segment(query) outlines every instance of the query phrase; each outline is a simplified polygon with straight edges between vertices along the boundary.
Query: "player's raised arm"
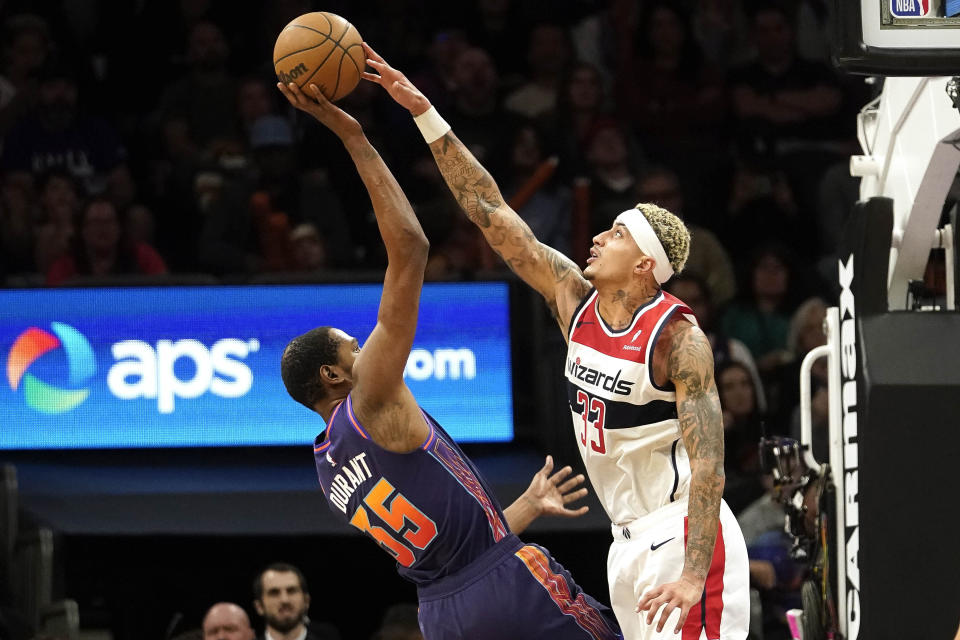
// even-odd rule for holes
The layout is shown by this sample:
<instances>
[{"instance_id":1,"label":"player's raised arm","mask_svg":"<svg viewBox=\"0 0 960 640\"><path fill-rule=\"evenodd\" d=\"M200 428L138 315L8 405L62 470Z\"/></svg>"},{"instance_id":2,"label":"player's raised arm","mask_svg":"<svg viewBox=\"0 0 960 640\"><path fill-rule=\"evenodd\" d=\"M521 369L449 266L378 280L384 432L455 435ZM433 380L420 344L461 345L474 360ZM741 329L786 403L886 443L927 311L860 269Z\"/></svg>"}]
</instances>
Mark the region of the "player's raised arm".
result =
<instances>
[{"instance_id":1,"label":"player's raised arm","mask_svg":"<svg viewBox=\"0 0 960 640\"><path fill-rule=\"evenodd\" d=\"M315 85L309 84L310 98L292 84L278 86L293 106L312 115L340 138L350 155L369 194L388 258L377 322L353 366L354 388L354 408L358 415L380 413L383 409L417 413L415 400L403 381L403 374L416 331L419 302L429 243L405 195L381 157L367 139L356 120L325 99ZM412 449L423 441L427 428L422 419L408 421L399 416L369 423L371 429L385 429L385 434L371 434L378 443L392 449Z\"/></svg>"},{"instance_id":2,"label":"player's raised arm","mask_svg":"<svg viewBox=\"0 0 960 640\"><path fill-rule=\"evenodd\" d=\"M559 252L537 240L526 223L505 201L493 178L450 129L422 93L399 71L393 68L368 45L363 44L368 57L367 63L378 73L364 73L363 77L381 86L401 105L410 111L428 142L442 176L468 218L480 228L490 246L518 276L542 295L564 331L575 308L590 287L575 263Z\"/></svg>"}]
</instances>

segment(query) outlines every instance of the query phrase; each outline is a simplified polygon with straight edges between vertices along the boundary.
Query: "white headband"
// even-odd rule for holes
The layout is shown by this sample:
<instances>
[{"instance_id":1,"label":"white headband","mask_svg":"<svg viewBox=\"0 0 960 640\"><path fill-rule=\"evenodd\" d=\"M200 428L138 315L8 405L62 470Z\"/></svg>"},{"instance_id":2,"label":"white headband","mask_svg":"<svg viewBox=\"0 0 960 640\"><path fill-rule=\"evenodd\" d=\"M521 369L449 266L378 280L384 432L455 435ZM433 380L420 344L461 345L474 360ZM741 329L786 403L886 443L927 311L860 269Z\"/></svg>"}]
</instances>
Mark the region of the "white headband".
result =
<instances>
[{"instance_id":1,"label":"white headband","mask_svg":"<svg viewBox=\"0 0 960 640\"><path fill-rule=\"evenodd\" d=\"M634 208L623 212L617 216L615 223L621 223L626 227L642 252L655 259L655 266L653 270L653 274L658 284L664 284L674 275L674 271L662 245L648 221L641 211Z\"/></svg>"}]
</instances>

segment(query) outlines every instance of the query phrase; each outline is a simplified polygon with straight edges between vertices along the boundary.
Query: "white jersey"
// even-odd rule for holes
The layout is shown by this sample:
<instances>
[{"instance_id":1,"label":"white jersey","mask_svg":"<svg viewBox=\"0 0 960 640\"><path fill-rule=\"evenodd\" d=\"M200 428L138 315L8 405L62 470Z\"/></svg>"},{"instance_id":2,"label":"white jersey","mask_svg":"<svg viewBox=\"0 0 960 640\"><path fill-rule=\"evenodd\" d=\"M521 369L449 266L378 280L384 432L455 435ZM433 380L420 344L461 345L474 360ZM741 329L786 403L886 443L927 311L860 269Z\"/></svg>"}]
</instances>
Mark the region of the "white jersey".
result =
<instances>
[{"instance_id":1,"label":"white jersey","mask_svg":"<svg viewBox=\"0 0 960 640\"><path fill-rule=\"evenodd\" d=\"M694 315L685 304L670 294L661 291L649 302L637 310L630 325L622 331L613 331L599 316L597 291L592 290L581 303L571 320L566 365L568 398L578 445L596 494L612 523L625 524L687 497L691 473L687 453L681 439L673 384L661 388L655 383L651 364L656 341L666 323L678 312L695 325Z\"/></svg>"}]
</instances>

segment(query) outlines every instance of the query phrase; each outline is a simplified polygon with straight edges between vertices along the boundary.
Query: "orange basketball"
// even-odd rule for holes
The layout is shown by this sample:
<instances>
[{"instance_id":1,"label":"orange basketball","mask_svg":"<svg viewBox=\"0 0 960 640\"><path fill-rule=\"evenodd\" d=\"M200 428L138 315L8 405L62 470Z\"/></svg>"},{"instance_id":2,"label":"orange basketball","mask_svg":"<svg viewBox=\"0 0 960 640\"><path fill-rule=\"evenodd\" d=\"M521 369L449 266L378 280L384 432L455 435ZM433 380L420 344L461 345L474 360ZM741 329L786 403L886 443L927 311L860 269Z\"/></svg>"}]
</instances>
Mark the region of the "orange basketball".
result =
<instances>
[{"instance_id":1,"label":"orange basketball","mask_svg":"<svg viewBox=\"0 0 960 640\"><path fill-rule=\"evenodd\" d=\"M276 41L273 56L275 69L278 79L285 84L294 82L309 95L308 86L315 83L327 99L335 101L350 93L358 84L365 66L365 55L361 45L362 39L356 28L344 18L328 12L312 12L300 16L293 20L281 31Z\"/></svg>"}]
</instances>

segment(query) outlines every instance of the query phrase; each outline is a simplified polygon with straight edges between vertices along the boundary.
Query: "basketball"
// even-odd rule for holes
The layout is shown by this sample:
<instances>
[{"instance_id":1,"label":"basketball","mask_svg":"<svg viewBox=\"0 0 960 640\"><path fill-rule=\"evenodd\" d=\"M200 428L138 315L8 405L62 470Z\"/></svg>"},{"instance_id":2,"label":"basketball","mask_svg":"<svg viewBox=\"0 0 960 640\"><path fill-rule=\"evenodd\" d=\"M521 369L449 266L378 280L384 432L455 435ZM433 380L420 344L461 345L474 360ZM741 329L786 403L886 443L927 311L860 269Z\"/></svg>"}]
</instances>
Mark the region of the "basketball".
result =
<instances>
[{"instance_id":1,"label":"basketball","mask_svg":"<svg viewBox=\"0 0 960 640\"><path fill-rule=\"evenodd\" d=\"M294 82L309 95L308 84L316 84L326 98L334 102L350 93L358 84L365 66L365 55L361 45L362 39L356 28L344 18L328 12L314 12L300 15L284 27L276 41L273 55L275 71L280 82L287 84Z\"/></svg>"}]
</instances>

